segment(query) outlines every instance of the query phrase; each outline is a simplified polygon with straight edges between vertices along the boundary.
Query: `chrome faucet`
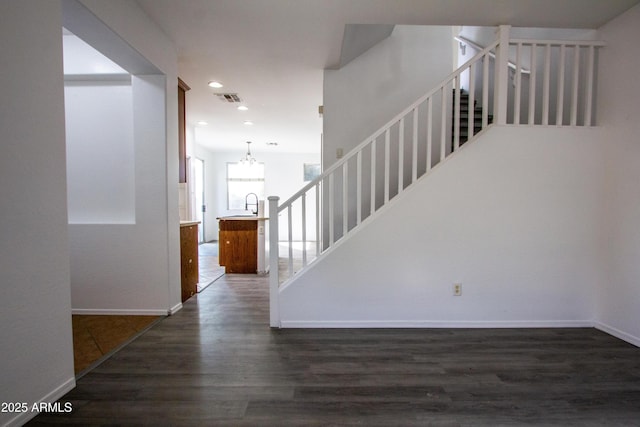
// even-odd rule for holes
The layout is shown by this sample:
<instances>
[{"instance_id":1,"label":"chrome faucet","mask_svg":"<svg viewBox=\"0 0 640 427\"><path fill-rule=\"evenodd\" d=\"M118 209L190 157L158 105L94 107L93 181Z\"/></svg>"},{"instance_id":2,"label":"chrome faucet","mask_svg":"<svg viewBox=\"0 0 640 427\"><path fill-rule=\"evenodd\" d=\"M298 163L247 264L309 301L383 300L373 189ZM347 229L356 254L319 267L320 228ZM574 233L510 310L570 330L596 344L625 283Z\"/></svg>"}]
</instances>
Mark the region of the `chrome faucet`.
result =
<instances>
[{"instance_id":1,"label":"chrome faucet","mask_svg":"<svg viewBox=\"0 0 640 427\"><path fill-rule=\"evenodd\" d=\"M245 210L248 210L249 205L255 206L255 211L252 210L252 213L257 216L258 214L258 198L257 194L253 193L248 193L245 198ZM251 203L251 205L248 201L248 199L250 195L253 195L255 198L255 203Z\"/></svg>"}]
</instances>

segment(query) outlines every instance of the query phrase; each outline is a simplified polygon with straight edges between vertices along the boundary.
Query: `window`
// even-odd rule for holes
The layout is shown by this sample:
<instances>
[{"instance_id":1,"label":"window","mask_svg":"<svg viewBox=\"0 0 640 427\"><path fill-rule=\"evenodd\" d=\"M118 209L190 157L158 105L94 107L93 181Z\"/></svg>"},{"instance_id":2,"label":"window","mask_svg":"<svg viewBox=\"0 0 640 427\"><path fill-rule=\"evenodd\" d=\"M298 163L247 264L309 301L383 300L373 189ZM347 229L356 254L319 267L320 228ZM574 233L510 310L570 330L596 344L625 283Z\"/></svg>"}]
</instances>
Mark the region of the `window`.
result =
<instances>
[{"instance_id":1,"label":"window","mask_svg":"<svg viewBox=\"0 0 640 427\"><path fill-rule=\"evenodd\" d=\"M304 163L303 167L304 175L304 181L307 182L311 181L320 176L321 172L319 163L313 164Z\"/></svg>"},{"instance_id":2,"label":"window","mask_svg":"<svg viewBox=\"0 0 640 427\"><path fill-rule=\"evenodd\" d=\"M227 163L227 176L228 210L245 210L246 207L245 202L247 194L251 193L255 193L260 201L265 199L264 172L264 163L255 163L251 165L245 165L238 163ZM249 203L255 203L253 196ZM258 209L254 205L249 209Z\"/></svg>"}]
</instances>

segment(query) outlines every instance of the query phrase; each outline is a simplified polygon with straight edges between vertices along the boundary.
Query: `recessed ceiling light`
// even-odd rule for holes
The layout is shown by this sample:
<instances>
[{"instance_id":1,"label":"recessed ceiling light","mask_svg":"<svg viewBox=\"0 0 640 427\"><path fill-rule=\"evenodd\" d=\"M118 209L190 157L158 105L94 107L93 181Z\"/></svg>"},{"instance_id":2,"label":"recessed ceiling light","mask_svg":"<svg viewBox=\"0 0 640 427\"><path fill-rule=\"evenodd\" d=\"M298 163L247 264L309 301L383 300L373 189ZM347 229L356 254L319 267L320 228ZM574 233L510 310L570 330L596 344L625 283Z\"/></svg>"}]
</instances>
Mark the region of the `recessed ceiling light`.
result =
<instances>
[{"instance_id":1,"label":"recessed ceiling light","mask_svg":"<svg viewBox=\"0 0 640 427\"><path fill-rule=\"evenodd\" d=\"M198 121L197 124L203 126L209 125L208 124L208 122L204 121L200 120L202 121Z\"/></svg>"},{"instance_id":2,"label":"recessed ceiling light","mask_svg":"<svg viewBox=\"0 0 640 427\"><path fill-rule=\"evenodd\" d=\"M249 108L243 105L240 106L238 106L237 109L241 111L247 111L248 109Z\"/></svg>"},{"instance_id":3,"label":"recessed ceiling light","mask_svg":"<svg viewBox=\"0 0 640 427\"><path fill-rule=\"evenodd\" d=\"M244 124L248 126L250 126L254 124L252 121L248 120L244 121Z\"/></svg>"},{"instance_id":4,"label":"recessed ceiling light","mask_svg":"<svg viewBox=\"0 0 640 427\"><path fill-rule=\"evenodd\" d=\"M213 88L222 88L223 86L220 82L216 81L210 81L207 85Z\"/></svg>"},{"instance_id":5,"label":"recessed ceiling light","mask_svg":"<svg viewBox=\"0 0 640 427\"><path fill-rule=\"evenodd\" d=\"M276 142L267 142L266 145L271 146L278 146L278 143Z\"/></svg>"}]
</instances>

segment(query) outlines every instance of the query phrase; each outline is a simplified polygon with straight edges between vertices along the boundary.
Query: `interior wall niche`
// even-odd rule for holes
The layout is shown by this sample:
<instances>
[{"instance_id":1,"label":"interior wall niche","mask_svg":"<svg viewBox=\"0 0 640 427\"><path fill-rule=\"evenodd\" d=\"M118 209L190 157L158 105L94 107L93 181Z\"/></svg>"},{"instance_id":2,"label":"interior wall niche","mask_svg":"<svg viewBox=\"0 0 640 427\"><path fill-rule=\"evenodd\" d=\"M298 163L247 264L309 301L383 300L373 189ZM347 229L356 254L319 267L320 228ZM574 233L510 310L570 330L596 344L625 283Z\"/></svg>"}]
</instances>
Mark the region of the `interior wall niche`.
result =
<instances>
[{"instance_id":1,"label":"interior wall niche","mask_svg":"<svg viewBox=\"0 0 640 427\"><path fill-rule=\"evenodd\" d=\"M135 224L135 163L133 133L132 87L130 81L72 81L65 83L65 111L67 154L67 189L69 224Z\"/></svg>"},{"instance_id":2,"label":"interior wall niche","mask_svg":"<svg viewBox=\"0 0 640 427\"><path fill-rule=\"evenodd\" d=\"M133 127L133 94L130 74L68 30L63 28L64 65L65 77L65 111L67 174L67 193L69 224L132 224L136 221L135 196L135 157Z\"/></svg>"}]
</instances>

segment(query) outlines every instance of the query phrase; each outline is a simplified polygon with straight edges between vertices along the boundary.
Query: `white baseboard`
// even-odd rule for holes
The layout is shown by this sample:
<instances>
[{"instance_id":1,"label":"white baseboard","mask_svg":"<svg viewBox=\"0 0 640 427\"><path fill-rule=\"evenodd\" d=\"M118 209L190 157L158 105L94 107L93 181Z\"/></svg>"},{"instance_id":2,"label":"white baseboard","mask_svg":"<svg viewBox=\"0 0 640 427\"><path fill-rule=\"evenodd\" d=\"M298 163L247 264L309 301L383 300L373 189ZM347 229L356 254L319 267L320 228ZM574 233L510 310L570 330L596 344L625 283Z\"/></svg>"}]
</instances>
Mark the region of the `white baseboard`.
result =
<instances>
[{"instance_id":1,"label":"white baseboard","mask_svg":"<svg viewBox=\"0 0 640 427\"><path fill-rule=\"evenodd\" d=\"M594 322L594 326L595 328L611 335L638 347L640 347L640 338L627 333L620 330L611 326L604 324L600 322Z\"/></svg>"},{"instance_id":2,"label":"white baseboard","mask_svg":"<svg viewBox=\"0 0 640 427\"><path fill-rule=\"evenodd\" d=\"M183 307L182 303L179 303L177 304L169 310L166 314L170 315L170 316L174 314L183 308Z\"/></svg>"},{"instance_id":3,"label":"white baseboard","mask_svg":"<svg viewBox=\"0 0 640 427\"><path fill-rule=\"evenodd\" d=\"M640 337L637 337L605 324L588 320L523 321L409 321L302 321L288 320L279 322L281 328L405 328L522 328L576 328L593 327L640 348Z\"/></svg>"},{"instance_id":4,"label":"white baseboard","mask_svg":"<svg viewBox=\"0 0 640 427\"><path fill-rule=\"evenodd\" d=\"M281 328L566 328L593 327L593 322L589 320L578 321L574 320L540 321L426 321L408 320L406 321L281 321Z\"/></svg>"},{"instance_id":5,"label":"white baseboard","mask_svg":"<svg viewBox=\"0 0 640 427\"><path fill-rule=\"evenodd\" d=\"M160 309L72 309L72 314L77 315L135 315L158 316L165 316L169 313L165 308L164 310ZM175 307L171 309L172 311Z\"/></svg>"},{"instance_id":6,"label":"white baseboard","mask_svg":"<svg viewBox=\"0 0 640 427\"><path fill-rule=\"evenodd\" d=\"M38 400L33 402L28 402L29 408L31 408L33 404L38 404L42 402L52 403L61 398L76 386L75 377L73 377L61 383L62 384L46 395ZM9 421L9 422L3 425L6 427L21 426L25 424L40 413L36 411L33 412L29 411L21 413Z\"/></svg>"}]
</instances>

